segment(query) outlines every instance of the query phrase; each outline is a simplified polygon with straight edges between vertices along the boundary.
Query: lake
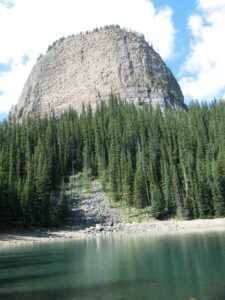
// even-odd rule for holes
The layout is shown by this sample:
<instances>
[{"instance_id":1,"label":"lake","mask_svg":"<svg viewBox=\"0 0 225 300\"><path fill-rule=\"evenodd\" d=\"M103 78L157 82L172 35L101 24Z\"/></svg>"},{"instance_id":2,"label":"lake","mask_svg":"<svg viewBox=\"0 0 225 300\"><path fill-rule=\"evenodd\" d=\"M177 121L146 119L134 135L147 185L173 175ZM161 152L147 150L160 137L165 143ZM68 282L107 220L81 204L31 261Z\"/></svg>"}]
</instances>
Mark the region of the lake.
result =
<instances>
[{"instance_id":1,"label":"lake","mask_svg":"<svg viewBox=\"0 0 225 300\"><path fill-rule=\"evenodd\" d=\"M134 300L151 299L155 300L210 299L225 300L225 232L210 233L186 234L177 234L166 236L151 236L145 235L98 238L91 238L62 242L29 245L0 250L0 300L22 299L43 300L89 299Z\"/></svg>"}]
</instances>

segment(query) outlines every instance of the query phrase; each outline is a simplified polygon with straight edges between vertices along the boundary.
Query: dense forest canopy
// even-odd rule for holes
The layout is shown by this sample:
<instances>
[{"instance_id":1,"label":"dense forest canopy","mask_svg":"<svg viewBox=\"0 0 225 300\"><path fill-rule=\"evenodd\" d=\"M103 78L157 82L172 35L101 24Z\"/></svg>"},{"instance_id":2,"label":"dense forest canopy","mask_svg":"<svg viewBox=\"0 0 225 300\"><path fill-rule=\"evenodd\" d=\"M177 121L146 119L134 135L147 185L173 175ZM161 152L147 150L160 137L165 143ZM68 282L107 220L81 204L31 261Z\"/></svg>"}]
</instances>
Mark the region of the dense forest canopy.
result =
<instances>
[{"instance_id":1,"label":"dense forest canopy","mask_svg":"<svg viewBox=\"0 0 225 300\"><path fill-rule=\"evenodd\" d=\"M87 106L79 115L71 109L64 113L60 117L52 116L43 118L37 117L28 118L19 123L12 119L7 120L0 124L0 226L49 226L66 223L68 215L68 206L64 191L69 175L83 171L84 178L93 177L98 178L109 197L115 201L122 201L128 205L142 208L150 207L150 216L160 219L174 217L189 219L225 216L225 102L213 103L209 105L195 103L190 106L188 112L182 110L176 113L170 110L164 113L159 109L154 110L146 106L138 107L120 101L111 95L108 105L101 103L94 112Z\"/></svg>"}]
</instances>

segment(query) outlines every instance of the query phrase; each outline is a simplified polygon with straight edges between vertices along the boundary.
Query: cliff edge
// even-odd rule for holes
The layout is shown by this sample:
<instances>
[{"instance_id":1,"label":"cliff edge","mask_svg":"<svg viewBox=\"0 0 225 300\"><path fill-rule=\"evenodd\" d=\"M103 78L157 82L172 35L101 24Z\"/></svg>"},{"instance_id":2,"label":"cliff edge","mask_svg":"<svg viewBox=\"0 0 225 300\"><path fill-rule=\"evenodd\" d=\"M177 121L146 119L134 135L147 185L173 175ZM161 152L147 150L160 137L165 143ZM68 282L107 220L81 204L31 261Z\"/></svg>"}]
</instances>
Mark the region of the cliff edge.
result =
<instances>
[{"instance_id":1,"label":"cliff edge","mask_svg":"<svg viewBox=\"0 0 225 300\"><path fill-rule=\"evenodd\" d=\"M31 115L42 114L50 114L53 110L57 115L71 106L79 112L82 110L82 103L86 105L89 103L94 109L100 100L108 101L110 93L118 96L123 100L141 105L146 103L154 107L158 105L164 110L168 107L176 110L180 107L184 107L182 91L172 73L168 68L159 55L145 40L143 35L127 31L117 26L108 26L88 33L60 39L51 45L46 54L40 57L31 72L24 87L20 98L17 104L12 110L12 114L19 118L23 118Z\"/></svg>"}]
</instances>

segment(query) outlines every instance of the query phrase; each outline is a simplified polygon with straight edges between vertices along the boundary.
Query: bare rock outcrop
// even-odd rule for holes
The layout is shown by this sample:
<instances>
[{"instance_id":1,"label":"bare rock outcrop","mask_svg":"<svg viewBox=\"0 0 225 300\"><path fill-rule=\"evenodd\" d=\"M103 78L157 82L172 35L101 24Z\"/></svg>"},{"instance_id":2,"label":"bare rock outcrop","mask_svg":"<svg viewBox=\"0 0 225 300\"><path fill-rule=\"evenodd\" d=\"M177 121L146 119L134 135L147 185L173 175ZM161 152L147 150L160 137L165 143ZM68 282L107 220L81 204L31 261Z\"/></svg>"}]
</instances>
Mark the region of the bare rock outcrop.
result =
<instances>
[{"instance_id":1,"label":"bare rock outcrop","mask_svg":"<svg viewBox=\"0 0 225 300\"><path fill-rule=\"evenodd\" d=\"M183 96L179 86L176 80L161 58L145 40L143 35L141 35L121 29L117 26L108 26L89 33L68 37L55 42L46 54L40 57L30 73L17 105L12 109L12 114L19 118L37 114L48 114L54 111L57 115L71 106L80 112L82 107L83 102L86 106L89 102L94 109L100 100L107 101L110 94L118 95L121 99L138 104L146 103L153 106L159 105L164 109L171 107L175 110L180 107L184 107Z\"/></svg>"}]
</instances>

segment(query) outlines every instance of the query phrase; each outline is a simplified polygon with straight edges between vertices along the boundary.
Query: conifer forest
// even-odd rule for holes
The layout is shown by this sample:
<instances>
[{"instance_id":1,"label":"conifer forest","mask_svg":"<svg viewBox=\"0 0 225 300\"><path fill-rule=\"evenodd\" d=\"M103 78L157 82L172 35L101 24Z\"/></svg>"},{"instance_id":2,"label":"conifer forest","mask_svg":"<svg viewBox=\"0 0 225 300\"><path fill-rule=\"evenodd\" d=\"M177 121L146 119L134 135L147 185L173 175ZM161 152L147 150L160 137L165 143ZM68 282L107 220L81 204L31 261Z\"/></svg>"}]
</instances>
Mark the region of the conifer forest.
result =
<instances>
[{"instance_id":1,"label":"conifer forest","mask_svg":"<svg viewBox=\"0 0 225 300\"><path fill-rule=\"evenodd\" d=\"M19 121L11 117L0 124L0 227L25 226L39 226L48 227L68 223L68 200L65 194L65 187L71 174L82 173L85 179L97 178L102 185L105 192L115 202L123 202L128 206L140 208L148 207L150 216L159 219L168 219L174 217L181 219L210 218L225 216L225 102L221 101L209 104L202 104L194 103L189 106L188 111L182 110L175 112L169 109L165 112L145 106L138 107L133 104L122 102L112 95L108 104L101 102L93 112L90 107L84 107L80 114L71 109L59 116L32 117Z\"/></svg>"}]
</instances>

